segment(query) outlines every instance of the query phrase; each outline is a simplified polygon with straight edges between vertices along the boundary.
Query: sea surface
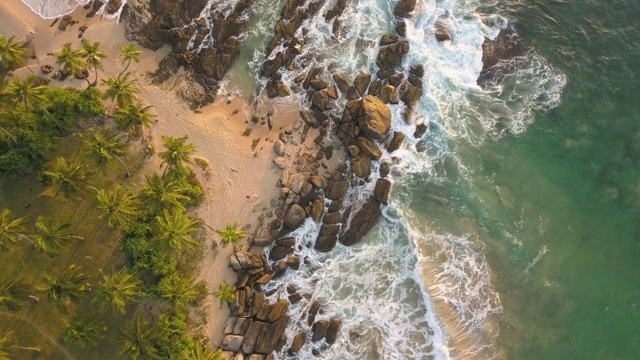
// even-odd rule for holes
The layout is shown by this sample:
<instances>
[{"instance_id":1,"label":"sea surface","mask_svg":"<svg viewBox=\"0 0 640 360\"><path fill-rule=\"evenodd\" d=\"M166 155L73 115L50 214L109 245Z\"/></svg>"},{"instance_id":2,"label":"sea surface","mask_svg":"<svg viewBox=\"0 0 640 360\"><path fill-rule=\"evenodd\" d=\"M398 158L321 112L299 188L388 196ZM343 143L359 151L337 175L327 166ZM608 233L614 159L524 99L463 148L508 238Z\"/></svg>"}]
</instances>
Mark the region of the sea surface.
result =
<instances>
[{"instance_id":1,"label":"sea surface","mask_svg":"<svg viewBox=\"0 0 640 360\"><path fill-rule=\"evenodd\" d=\"M384 209L384 219L359 245L349 248L340 245L325 255L311 249L319 228L310 220L294 233L298 241L297 253L308 260L301 270L281 278L278 285L291 283L323 304L322 318L338 317L344 322L337 342L330 349L323 342L305 346L299 357L310 359L313 346L324 349L322 359L640 359L640 1L634 0L418 0L418 9L407 24L411 49L402 66L423 64L426 70L418 120L427 123L430 129L421 140L409 136L405 147L392 155L401 159L392 172L394 184L390 205ZM375 63L380 35L392 31L395 1L351 0L343 17L344 29L337 40L322 15L336 1L329 0L320 14L303 25L310 30L304 52L314 55L316 64L331 65L345 76L377 72ZM257 0L239 62L228 78L225 88L249 99L265 84L259 73L283 0ZM495 38L501 28L513 25L526 54L501 65L502 79L482 88L475 83L482 68L482 44L485 37ZM452 31L452 42L437 43L432 26L440 16ZM412 135L416 124L407 124L402 117L403 105L394 105L393 128ZM290 308L293 320L302 317L309 303L303 300ZM289 338L310 328L301 320L289 329ZM349 193L354 204L370 187ZM229 11L234 1L210 1ZM291 84L298 72L284 72L284 81Z\"/></svg>"}]
</instances>

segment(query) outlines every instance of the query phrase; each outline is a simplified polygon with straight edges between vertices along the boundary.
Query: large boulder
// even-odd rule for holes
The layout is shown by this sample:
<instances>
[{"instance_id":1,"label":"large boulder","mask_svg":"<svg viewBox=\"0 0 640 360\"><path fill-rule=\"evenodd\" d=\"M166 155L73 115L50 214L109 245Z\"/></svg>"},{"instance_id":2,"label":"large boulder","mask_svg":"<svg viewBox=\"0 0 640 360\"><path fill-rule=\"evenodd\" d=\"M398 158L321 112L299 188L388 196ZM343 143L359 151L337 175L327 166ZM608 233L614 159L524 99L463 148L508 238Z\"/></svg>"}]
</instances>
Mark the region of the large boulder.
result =
<instances>
[{"instance_id":1,"label":"large boulder","mask_svg":"<svg viewBox=\"0 0 640 360\"><path fill-rule=\"evenodd\" d=\"M302 332L299 332L294 338L291 346L289 349L289 353L295 353L299 352L304 345L304 344L306 340L306 333Z\"/></svg>"},{"instance_id":2,"label":"large boulder","mask_svg":"<svg viewBox=\"0 0 640 360\"><path fill-rule=\"evenodd\" d=\"M496 39L492 40L485 38L482 48L483 53L482 56L483 68L477 81L481 86L488 81L497 79L501 77L501 70L499 64L502 60L507 61L516 57L524 54L524 50L518 39L514 26L511 24L500 31ZM507 66L506 69L512 69L512 67Z\"/></svg>"},{"instance_id":3,"label":"large boulder","mask_svg":"<svg viewBox=\"0 0 640 360\"><path fill-rule=\"evenodd\" d=\"M320 320L313 324L312 331L312 339L311 337L312 342L316 342L321 340L326 336L329 324L328 321L324 320Z\"/></svg>"},{"instance_id":4,"label":"large boulder","mask_svg":"<svg viewBox=\"0 0 640 360\"><path fill-rule=\"evenodd\" d=\"M369 137L373 139L379 140L383 138L389 130L391 126L391 110L380 99L372 95L368 95L363 100L361 114L358 119L358 124L362 132Z\"/></svg>"},{"instance_id":5,"label":"large boulder","mask_svg":"<svg viewBox=\"0 0 640 360\"><path fill-rule=\"evenodd\" d=\"M371 195L362 206L353 216L350 222L351 226L344 231L340 237L340 242L347 246L355 244L361 240L377 223L381 215L380 203ZM347 226L348 216L343 221L343 228Z\"/></svg>"},{"instance_id":6,"label":"large boulder","mask_svg":"<svg viewBox=\"0 0 640 360\"><path fill-rule=\"evenodd\" d=\"M288 315L284 315L275 322L271 324L264 330L258 335L255 345L254 352L262 354L269 354L274 351L279 340L283 336L290 319Z\"/></svg>"},{"instance_id":7,"label":"large boulder","mask_svg":"<svg viewBox=\"0 0 640 360\"><path fill-rule=\"evenodd\" d=\"M376 62L378 66L382 69L386 69L390 70L400 66L402 62L403 57L409 52L410 47L408 41L400 41L387 46L381 48Z\"/></svg>"},{"instance_id":8,"label":"large boulder","mask_svg":"<svg viewBox=\"0 0 640 360\"><path fill-rule=\"evenodd\" d=\"M404 18L408 16L410 13L414 11L417 3L417 0L400 0L396 5L394 9L394 15Z\"/></svg>"},{"instance_id":9,"label":"large boulder","mask_svg":"<svg viewBox=\"0 0 640 360\"><path fill-rule=\"evenodd\" d=\"M388 204L388 200L391 188L391 183L389 179L379 178L376 183L374 190L374 196L381 204L386 205Z\"/></svg>"},{"instance_id":10,"label":"large boulder","mask_svg":"<svg viewBox=\"0 0 640 360\"><path fill-rule=\"evenodd\" d=\"M326 336L326 340L328 344L332 344L336 341L338 333L339 330L341 325L341 321L338 319L331 319L329 323L329 324Z\"/></svg>"},{"instance_id":11,"label":"large boulder","mask_svg":"<svg viewBox=\"0 0 640 360\"><path fill-rule=\"evenodd\" d=\"M306 212L301 206L297 204L293 204L288 211L284 221L285 226L290 229L295 229L303 222L306 217Z\"/></svg>"},{"instance_id":12,"label":"large boulder","mask_svg":"<svg viewBox=\"0 0 640 360\"><path fill-rule=\"evenodd\" d=\"M396 132L395 132L392 138L387 147L387 152L391 153L399 149L407 136L403 133L398 131Z\"/></svg>"},{"instance_id":13,"label":"large boulder","mask_svg":"<svg viewBox=\"0 0 640 360\"><path fill-rule=\"evenodd\" d=\"M365 137L357 137L356 144L359 149L361 154L368 156L372 160L378 160L381 158L382 154L381 150L378 147L375 142Z\"/></svg>"},{"instance_id":14,"label":"large boulder","mask_svg":"<svg viewBox=\"0 0 640 360\"><path fill-rule=\"evenodd\" d=\"M359 155L351 160L351 166L353 173L357 176L361 178L367 178L371 173L371 160L368 156L364 155Z\"/></svg>"}]
</instances>

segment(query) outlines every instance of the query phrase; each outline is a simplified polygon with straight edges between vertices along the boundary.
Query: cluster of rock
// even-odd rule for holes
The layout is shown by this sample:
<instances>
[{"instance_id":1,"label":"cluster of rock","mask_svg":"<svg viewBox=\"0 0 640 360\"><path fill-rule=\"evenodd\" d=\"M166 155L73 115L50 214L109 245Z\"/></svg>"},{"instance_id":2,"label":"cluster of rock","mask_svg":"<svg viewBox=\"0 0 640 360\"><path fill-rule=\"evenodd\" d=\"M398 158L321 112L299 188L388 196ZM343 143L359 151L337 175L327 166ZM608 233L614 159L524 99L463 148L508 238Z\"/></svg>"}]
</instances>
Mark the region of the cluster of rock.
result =
<instances>
[{"instance_id":1,"label":"cluster of rock","mask_svg":"<svg viewBox=\"0 0 640 360\"><path fill-rule=\"evenodd\" d=\"M221 346L223 358L230 360L266 360L273 359L273 352L282 352L288 340L284 332L291 319L287 312L290 304L294 304L306 298L308 305L306 313L306 319L299 319L307 322L312 329L311 342L319 342L323 340L330 345L335 342L341 323L338 319L316 321L316 317L320 310L320 303L316 301L309 302L309 294L301 295L291 284L287 288L287 298L277 300L274 304L265 299L273 293L266 293L260 289L275 277L281 276L286 269L282 270L280 266L271 267L265 256L243 251L237 251L230 256L230 265L238 275L234 302L231 305L231 315L224 329L224 336ZM307 341L307 334L301 331L293 338L287 351L291 355L298 353ZM286 263L292 268L297 269L300 263L289 256ZM292 239L279 239L277 243L290 244ZM316 347L313 352L318 352Z\"/></svg>"}]
</instances>

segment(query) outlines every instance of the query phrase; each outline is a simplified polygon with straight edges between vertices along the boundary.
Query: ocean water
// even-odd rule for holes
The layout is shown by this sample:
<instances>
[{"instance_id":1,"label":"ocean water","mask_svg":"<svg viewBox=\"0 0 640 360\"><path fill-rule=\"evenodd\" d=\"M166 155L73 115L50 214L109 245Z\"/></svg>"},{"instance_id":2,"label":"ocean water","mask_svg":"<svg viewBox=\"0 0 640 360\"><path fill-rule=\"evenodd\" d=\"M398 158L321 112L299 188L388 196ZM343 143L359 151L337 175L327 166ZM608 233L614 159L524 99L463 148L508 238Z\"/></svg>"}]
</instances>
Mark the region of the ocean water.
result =
<instances>
[{"instance_id":1,"label":"ocean water","mask_svg":"<svg viewBox=\"0 0 640 360\"><path fill-rule=\"evenodd\" d=\"M287 330L290 341L297 332L310 330L304 316L311 300L319 300L324 308L318 319L340 318L343 323L337 342L330 347L323 343L307 344L296 358L311 359L313 348L321 349L323 359L639 359L640 353L640 220L640 2L636 0L508 0L421 0L407 27L411 49L402 66L425 65L424 90L416 120L430 126L422 140L411 137L416 125L404 123L402 105L392 106L393 128L409 134L405 147L392 155L401 159L392 172L394 186L390 202L379 225L359 244L349 248L340 245L325 255L312 250L319 227L309 220L293 234L298 242L296 253L306 260L299 272L291 272L269 286L295 285L300 292L312 295L289 308L294 324ZM303 24L309 31L304 55L296 60L300 66L329 65L350 78L361 72L374 73L379 37L392 29L394 0L349 0L340 35L336 38L322 16L336 1L329 0L319 15ZM222 89L251 99L264 84L259 73L266 49L283 1L258 0L239 60ZM482 89L475 83L482 67L481 43L509 24L515 24L517 35L525 50L524 55L501 65L505 77ZM453 41L438 44L431 29L438 18L451 29ZM354 203L373 189L366 187L349 192L349 200ZM302 70L282 74L289 85ZM234 1L210 1L228 10Z\"/></svg>"}]
</instances>

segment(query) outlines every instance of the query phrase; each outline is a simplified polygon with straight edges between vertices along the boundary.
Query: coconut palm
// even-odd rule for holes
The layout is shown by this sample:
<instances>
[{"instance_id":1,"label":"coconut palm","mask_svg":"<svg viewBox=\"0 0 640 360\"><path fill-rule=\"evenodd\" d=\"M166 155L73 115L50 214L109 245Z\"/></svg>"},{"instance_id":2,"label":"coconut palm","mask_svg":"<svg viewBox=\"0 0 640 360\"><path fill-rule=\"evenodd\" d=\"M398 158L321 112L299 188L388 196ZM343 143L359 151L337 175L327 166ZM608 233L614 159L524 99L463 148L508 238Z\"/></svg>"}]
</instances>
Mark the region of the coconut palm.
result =
<instances>
[{"instance_id":1,"label":"coconut palm","mask_svg":"<svg viewBox=\"0 0 640 360\"><path fill-rule=\"evenodd\" d=\"M186 142L188 138L187 136L177 138L163 135L162 138L166 150L160 153L159 156L163 161L160 166L166 165L163 175L163 178L169 168L182 166L184 162L192 163L193 161L191 154L195 151L195 147L191 144Z\"/></svg>"},{"instance_id":2,"label":"coconut palm","mask_svg":"<svg viewBox=\"0 0 640 360\"><path fill-rule=\"evenodd\" d=\"M102 313L108 306L114 311L119 310L122 315L126 315L126 306L135 302L140 290L140 281L128 272L126 268L123 268L119 271L112 274L103 274L101 279L97 286L96 295L93 302L99 305Z\"/></svg>"},{"instance_id":3,"label":"coconut palm","mask_svg":"<svg viewBox=\"0 0 640 360\"><path fill-rule=\"evenodd\" d=\"M8 310L13 311L19 310L21 307L21 303L28 298L29 292L29 287L21 280L17 278L8 278L2 277L0 280L0 306L5 306Z\"/></svg>"},{"instance_id":4,"label":"coconut palm","mask_svg":"<svg viewBox=\"0 0 640 360\"><path fill-rule=\"evenodd\" d=\"M102 69L102 59L107 57L107 54L99 50L100 48L100 42L91 42L83 38L82 43L85 59L85 60L89 67L93 67L96 77L94 82L89 84L89 87L96 86L98 81L98 69Z\"/></svg>"},{"instance_id":5,"label":"coconut palm","mask_svg":"<svg viewBox=\"0 0 640 360\"><path fill-rule=\"evenodd\" d=\"M18 346L17 340L13 331L0 329L0 360L10 360L10 356L15 352L20 349L25 350L29 350L34 351L39 353L40 349L36 347L30 347Z\"/></svg>"},{"instance_id":6,"label":"coconut palm","mask_svg":"<svg viewBox=\"0 0 640 360\"><path fill-rule=\"evenodd\" d=\"M112 77L106 80L102 79L102 83L106 85L107 89L103 95L103 99L109 99L116 102L119 107L124 107L133 103L137 98L135 94L140 92L140 90L134 87L135 80L129 80L130 73L126 73L124 76L116 78Z\"/></svg>"},{"instance_id":7,"label":"coconut palm","mask_svg":"<svg viewBox=\"0 0 640 360\"><path fill-rule=\"evenodd\" d=\"M20 104L28 108L34 105L40 106L44 100L43 94L46 87L45 85L36 85L38 79L33 75L29 75L24 80L20 80L16 75L13 79L0 93L6 100L15 106Z\"/></svg>"},{"instance_id":8,"label":"coconut palm","mask_svg":"<svg viewBox=\"0 0 640 360\"><path fill-rule=\"evenodd\" d=\"M106 326L98 321L95 316L89 315L83 315L77 314L71 321L64 319L65 327L64 340L67 345L77 349L83 349L97 345L99 341L105 337L104 333L106 329Z\"/></svg>"},{"instance_id":9,"label":"coconut palm","mask_svg":"<svg viewBox=\"0 0 640 360\"><path fill-rule=\"evenodd\" d=\"M37 231L34 237L36 242L40 247L42 251L53 257L59 254L60 250L67 248L69 244L78 240L84 240L83 237L74 235L65 231L71 224L64 222L60 222L49 224L45 217L39 216L35 224Z\"/></svg>"},{"instance_id":10,"label":"coconut palm","mask_svg":"<svg viewBox=\"0 0 640 360\"><path fill-rule=\"evenodd\" d=\"M232 303L235 298L236 287L234 286L229 286L223 281L219 286L219 290L218 292L214 292L213 295L220 300L220 306L221 306L226 303L228 304Z\"/></svg>"},{"instance_id":11,"label":"coconut palm","mask_svg":"<svg viewBox=\"0 0 640 360\"><path fill-rule=\"evenodd\" d=\"M54 188L54 192L56 196L61 194L64 198L68 198L75 194L84 187L90 188L99 193L99 190L88 185L87 180L88 173L87 172L84 165L77 162L69 161L63 157L58 157L50 170L43 171L43 174L51 181Z\"/></svg>"},{"instance_id":12,"label":"coconut palm","mask_svg":"<svg viewBox=\"0 0 640 360\"><path fill-rule=\"evenodd\" d=\"M184 249L194 249L200 244L189 235L198 230L199 221L191 219L182 209L174 209L171 211L165 209L161 215L156 216L156 239L162 248L179 253Z\"/></svg>"},{"instance_id":13,"label":"coconut palm","mask_svg":"<svg viewBox=\"0 0 640 360\"><path fill-rule=\"evenodd\" d=\"M190 198L183 193L187 190L177 181L162 178L156 174L145 173L146 185L141 187L138 196L141 199L143 207L153 214L161 210L175 207L180 209L184 209L184 205L180 202Z\"/></svg>"},{"instance_id":14,"label":"coconut palm","mask_svg":"<svg viewBox=\"0 0 640 360\"><path fill-rule=\"evenodd\" d=\"M198 342L194 342L192 348L189 359L194 360L224 360L225 357L222 354L222 350L220 349L213 351L208 347Z\"/></svg>"},{"instance_id":15,"label":"coconut palm","mask_svg":"<svg viewBox=\"0 0 640 360\"><path fill-rule=\"evenodd\" d=\"M118 77L122 76L126 72L130 65L132 61L137 63L140 61L139 56L143 54L144 52L138 49L136 43L132 43L126 46L122 46L121 49L123 56L123 64L127 63L125 67L121 72Z\"/></svg>"},{"instance_id":16,"label":"coconut palm","mask_svg":"<svg viewBox=\"0 0 640 360\"><path fill-rule=\"evenodd\" d=\"M123 337L120 341L123 344L119 355L127 354L131 360L136 360L140 358L147 359L159 359L161 358L155 346L157 342L160 338L159 334L160 330L155 326L151 326L148 322L143 319L142 315L139 311L136 315L135 321L126 328L121 330Z\"/></svg>"},{"instance_id":17,"label":"coconut palm","mask_svg":"<svg viewBox=\"0 0 640 360\"><path fill-rule=\"evenodd\" d=\"M57 279L46 272L43 275L43 282L36 287L36 290L47 295L48 301L55 303L62 312L66 314L68 305L72 302L77 304L85 294L86 288L86 280L90 277L84 273L81 266L71 264Z\"/></svg>"},{"instance_id":18,"label":"coconut palm","mask_svg":"<svg viewBox=\"0 0 640 360\"><path fill-rule=\"evenodd\" d=\"M97 196L99 203L98 207L102 212L99 218L107 223L112 228L117 226L126 227L131 223L133 218L138 214L138 207L136 199L133 193L128 189L119 185L113 190L100 190Z\"/></svg>"},{"instance_id":19,"label":"coconut palm","mask_svg":"<svg viewBox=\"0 0 640 360\"><path fill-rule=\"evenodd\" d=\"M4 35L0 35L0 64L4 70L12 69L13 66L21 64L24 62L24 55L25 51L24 44L21 42L15 41L15 36L8 37L7 39Z\"/></svg>"},{"instance_id":20,"label":"coconut palm","mask_svg":"<svg viewBox=\"0 0 640 360\"><path fill-rule=\"evenodd\" d=\"M239 225L236 221L232 224L231 222L227 222L225 229L220 229L214 230L222 237L221 242L223 246L225 246L230 243L235 244L239 242L242 238L246 236L246 232L243 230L237 230Z\"/></svg>"},{"instance_id":21,"label":"coconut palm","mask_svg":"<svg viewBox=\"0 0 640 360\"><path fill-rule=\"evenodd\" d=\"M129 137L137 137L142 135L143 127L150 127L152 119L155 115L149 113L150 106L143 106L139 101L128 105L118 109L115 115L116 122L121 130L126 131Z\"/></svg>"},{"instance_id":22,"label":"coconut palm","mask_svg":"<svg viewBox=\"0 0 640 360\"><path fill-rule=\"evenodd\" d=\"M84 143L85 149L89 156L96 165L102 167L108 163L114 164L116 160L126 169L126 177L130 176L129 168L123 160L122 157L127 154L127 145L119 139L118 135L114 134L109 134L106 130L91 128L88 135L82 135Z\"/></svg>"},{"instance_id":23,"label":"coconut palm","mask_svg":"<svg viewBox=\"0 0 640 360\"><path fill-rule=\"evenodd\" d=\"M27 232L26 225L26 219L23 217L11 220L10 216L11 214L10 210L6 209L0 213L0 251L7 251L9 244L19 244L19 238L31 242L36 248L36 243L24 234Z\"/></svg>"},{"instance_id":24,"label":"coconut palm","mask_svg":"<svg viewBox=\"0 0 640 360\"><path fill-rule=\"evenodd\" d=\"M201 294L194 283L195 278L184 278L173 272L171 275L163 278L158 285L158 289L162 297L175 309L182 311L186 310L186 306L197 299Z\"/></svg>"},{"instance_id":25,"label":"coconut palm","mask_svg":"<svg viewBox=\"0 0 640 360\"><path fill-rule=\"evenodd\" d=\"M82 70L86 68L88 64L85 60L86 55L84 50L71 49L72 43L64 43L62 51L52 54L57 57L56 64L58 64L60 72L65 76L71 74L78 77L82 76ZM86 82L89 82L88 78Z\"/></svg>"}]
</instances>

